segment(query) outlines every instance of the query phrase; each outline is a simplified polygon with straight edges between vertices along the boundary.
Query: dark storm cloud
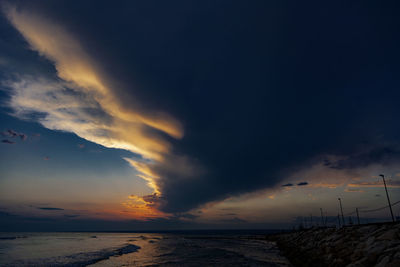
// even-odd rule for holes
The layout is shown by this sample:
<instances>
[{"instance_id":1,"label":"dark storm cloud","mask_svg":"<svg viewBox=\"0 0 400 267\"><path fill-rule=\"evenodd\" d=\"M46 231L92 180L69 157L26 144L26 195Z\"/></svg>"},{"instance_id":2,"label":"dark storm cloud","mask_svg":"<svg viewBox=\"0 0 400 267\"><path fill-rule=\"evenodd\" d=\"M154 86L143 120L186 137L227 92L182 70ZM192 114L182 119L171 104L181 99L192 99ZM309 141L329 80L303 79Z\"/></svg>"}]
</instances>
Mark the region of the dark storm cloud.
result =
<instances>
[{"instance_id":1,"label":"dark storm cloud","mask_svg":"<svg viewBox=\"0 0 400 267\"><path fill-rule=\"evenodd\" d=\"M400 81L396 75L400 70L400 44L398 8L381 3L360 1L345 3L318 1L305 2L263 1L215 1L127 2L112 5L108 2L39 1L26 1L26 5L67 26L103 65L124 106L138 106L144 110L164 110L176 117L183 125L185 134L182 140L172 140L174 155L153 167L161 178L158 183L164 201L150 195L148 201L166 212L184 212L209 202L222 200L228 197L275 186L293 172L312 163L316 156L325 154L343 156L354 160L337 164L336 168L345 168L358 165L365 166L383 157L375 155L357 157L367 142L372 150L382 144L398 144L400 106L398 102ZM184 167L182 162L190 162L192 171L175 171Z\"/></svg>"},{"instance_id":2,"label":"dark storm cloud","mask_svg":"<svg viewBox=\"0 0 400 267\"><path fill-rule=\"evenodd\" d=\"M37 209L43 210L58 211L65 210L61 208L49 207L37 207Z\"/></svg>"},{"instance_id":3,"label":"dark storm cloud","mask_svg":"<svg viewBox=\"0 0 400 267\"><path fill-rule=\"evenodd\" d=\"M26 140L27 139L27 135L23 133L17 132L11 129L9 129L7 130L2 132L1 135L5 137L9 137L13 138L18 137L22 140Z\"/></svg>"},{"instance_id":4,"label":"dark storm cloud","mask_svg":"<svg viewBox=\"0 0 400 267\"><path fill-rule=\"evenodd\" d=\"M301 182L296 184L298 185L296 186L304 186L310 184L307 182ZM292 183L289 183L282 185L282 187L292 187L295 185Z\"/></svg>"},{"instance_id":5,"label":"dark storm cloud","mask_svg":"<svg viewBox=\"0 0 400 267\"><path fill-rule=\"evenodd\" d=\"M310 184L307 182L301 182L296 185L298 186L304 186Z\"/></svg>"},{"instance_id":6,"label":"dark storm cloud","mask_svg":"<svg viewBox=\"0 0 400 267\"><path fill-rule=\"evenodd\" d=\"M379 147L375 147L371 149L354 154L344 159L339 160L335 162L331 162L327 166L334 169L349 169L360 168L368 166L372 164L378 164L387 165L397 163L400 161L400 150L397 146L393 145L391 146Z\"/></svg>"}]
</instances>

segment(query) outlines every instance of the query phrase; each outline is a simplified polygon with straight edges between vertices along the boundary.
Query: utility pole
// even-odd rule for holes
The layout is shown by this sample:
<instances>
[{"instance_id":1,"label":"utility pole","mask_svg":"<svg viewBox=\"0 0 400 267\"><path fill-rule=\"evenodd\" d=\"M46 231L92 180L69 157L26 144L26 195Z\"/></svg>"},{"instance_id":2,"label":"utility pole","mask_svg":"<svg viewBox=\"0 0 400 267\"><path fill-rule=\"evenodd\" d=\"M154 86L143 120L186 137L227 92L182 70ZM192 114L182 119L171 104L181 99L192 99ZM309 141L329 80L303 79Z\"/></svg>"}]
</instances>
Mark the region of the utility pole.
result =
<instances>
[{"instance_id":1,"label":"utility pole","mask_svg":"<svg viewBox=\"0 0 400 267\"><path fill-rule=\"evenodd\" d=\"M339 214L337 216L339 228L341 228L341 223L340 219Z\"/></svg>"},{"instance_id":2,"label":"utility pole","mask_svg":"<svg viewBox=\"0 0 400 267\"><path fill-rule=\"evenodd\" d=\"M360 220L359 215L358 208L356 208L357 217L358 223L359 226L360 224Z\"/></svg>"},{"instance_id":3,"label":"utility pole","mask_svg":"<svg viewBox=\"0 0 400 267\"><path fill-rule=\"evenodd\" d=\"M383 174L378 175L381 176L383 180L386 193L389 206L391 214L392 220L394 223L395 221L395 220L392 209L390 201L389 196L387 189L387 188L384 176Z\"/></svg>"},{"instance_id":4,"label":"utility pole","mask_svg":"<svg viewBox=\"0 0 400 267\"><path fill-rule=\"evenodd\" d=\"M341 214L343 226L345 225L344 215L343 212L341 198L338 198L340 204Z\"/></svg>"}]
</instances>

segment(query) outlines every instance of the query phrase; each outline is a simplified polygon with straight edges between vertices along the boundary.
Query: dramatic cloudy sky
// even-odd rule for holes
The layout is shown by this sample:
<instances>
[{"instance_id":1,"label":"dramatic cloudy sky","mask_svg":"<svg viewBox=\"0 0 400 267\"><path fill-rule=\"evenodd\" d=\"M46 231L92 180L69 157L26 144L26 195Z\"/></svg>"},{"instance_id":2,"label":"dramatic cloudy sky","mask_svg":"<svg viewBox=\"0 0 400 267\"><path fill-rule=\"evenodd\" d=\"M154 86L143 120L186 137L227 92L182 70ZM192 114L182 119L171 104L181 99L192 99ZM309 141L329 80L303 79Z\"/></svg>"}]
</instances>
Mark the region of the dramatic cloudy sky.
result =
<instances>
[{"instance_id":1,"label":"dramatic cloudy sky","mask_svg":"<svg viewBox=\"0 0 400 267\"><path fill-rule=\"evenodd\" d=\"M342 198L346 214L352 214L357 207L365 211L362 216L370 220L386 220L389 211L367 212L388 205L379 174L386 174L392 203L400 200L400 34L399 5L394 2L336 1L31 1L1 1L0 32L0 218L5 229L128 229L247 228L292 227L301 216L320 215L320 207L326 216L336 216L338 212L338 197ZM400 205L394 205L395 216L400 215Z\"/></svg>"}]
</instances>

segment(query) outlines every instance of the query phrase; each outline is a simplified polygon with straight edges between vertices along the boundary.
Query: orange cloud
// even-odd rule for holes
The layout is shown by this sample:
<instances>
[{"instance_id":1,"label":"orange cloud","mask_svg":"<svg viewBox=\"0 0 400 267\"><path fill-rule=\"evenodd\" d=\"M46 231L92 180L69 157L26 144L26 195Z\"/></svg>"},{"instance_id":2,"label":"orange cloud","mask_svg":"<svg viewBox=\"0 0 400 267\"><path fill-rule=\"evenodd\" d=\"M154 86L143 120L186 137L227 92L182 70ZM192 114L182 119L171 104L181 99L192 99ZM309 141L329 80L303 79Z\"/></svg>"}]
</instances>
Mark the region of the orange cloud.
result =
<instances>
[{"instance_id":1,"label":"orange cloud","mask_svg":"<svg viewBox=\"0 0 400 267\"><path fill-rule=\"evenodd\" d=\"M168 214L162 212L157 209L159 202L163 200L158 194L154 193L154 194L144 196L130 195L128 200L121 204L126 208L128 213L133 216L137 219L145 219L161 217L168 217Z\"/></svg>"},{"instance_id":2,"label":"orange cloud","mask_svg":"<svg viewBox=\"0 0 400 267\"><path fill-rule=\"evenodd\" d=\"M384 186L382 181L375 181L371 182L348 183L348 187L382 187ZM400 181L397 181L389 180L386 182L387 186L387 187L398 188L400 188Z\"/></svg>"},{"instance_id":3,"label":"orange cloud","mask_svg":"<svg viewBox=\"0 0 400 267\"><path fill-rule=\"evenodd\" d=\"M327 188L334 189L340 186L342 186L345 184L343 183L311 183L313 184L309 184L305 187L320 188Z\"/></svg>"},{"instance_id":4,"label":"orange cloud","mask_svg":"<svg viewBox=\"0 0 400 267\"><path fill-rule=\"evenodd\" d=\"M139 173L137 176L147 181L148 186L153 189L155 193L160 194L160 191L157 185L157 181L160 177L153 171L151 167L151 163L144 163L138 162L130 158L124 158L130 165L136 169Z\"/></svg>"},{"instance_id":5,"label":"orange cloud","mask_svg":"<svg viewBox=\"0 0 400 267\"><path fill-rule=\"evenodd\" d=\"M366 191L356 188L347 188L343 191L348 192L357 192L362 193Z\"/></svg>"},{"instance_id":6,"label":"orange cloud","mask_svg":"<svg viewBox=\"0 0 400 267\"><path fill-rule=\"evenodd\" d=\"M113 89L107 85L105 77L99 71L99 64L93 59L73 36L62 27L53 22L24 10L18 10L10 6L6 10L6 15L12 24L23 36L34 50L54 63L57 70L57 75L66 83L60 84L49 84L43 88L44 81L26 80L24 84L15 83L11 84L16 91L11 101L11 105L17 109L22 109L47 113L48 115L41 123L48 128L74 132L81 137L93 142L109 147L126 149L152 159L161 159L163 153L168 153L170 145L159 136L149 136L145 131L146 127L153 128L177 138L181 138L183 134L182 126L174 117L162 112L155 112L148 114L134 108L127 109L120 102ZM77 112L76 108L82 107L83 104L92 107L98 105L100 109L111 117L109 124L102 121L94 121L83 112ZM63 94L65 87L69 87L76 91L85 95L88 99L83 103L77 101L70 96ZM51 92L53 99L45 97ZM76 116L81 120L76 123ZM62 112L69 109L73 112L66 112ZM82 124L83 119L89 120ZM51 107L45 107L48 103Z\"/></svg>"},{"instance_id":7,"label":"orange cloud","mask_svg":"<svg viewBox=\"0 0 400 267\"><path fill-rule=\"evenodd\" d=\"M124 149L138 154L147 159L146 163L124 158L141 174L137 175L146 180L157 195L161 194L157 184L158 175L152 171L153 162L162 162L166 156L170 154L171 146L162 133L178 139L183 137L184 133L181 123L170 115L162 111L156 111L146 112L135 106L127 108L118 97L115 89L110 85L108 77L101 71L101 64L94 58L70 32L55 22L24 9L18 9L12 6L3 6L3 10L11 24L17 29L29 44L31 48L53 63L57 71L58 81L53 81L39 77L17 76L17 79L7 81L5 85L12 89L9 105L14 111L16 116L21 118L34 112L46 115L38 121L45 127L51 129L72 132L89 141L111 148ZM140 210L145 211L151 215L155 213L140 206ZM86 110L95 110L100 115L96 116ZM132 206L129 201L123 205ZM65 93L69 90L74 93Z\"/></svg>"}]
</instances>

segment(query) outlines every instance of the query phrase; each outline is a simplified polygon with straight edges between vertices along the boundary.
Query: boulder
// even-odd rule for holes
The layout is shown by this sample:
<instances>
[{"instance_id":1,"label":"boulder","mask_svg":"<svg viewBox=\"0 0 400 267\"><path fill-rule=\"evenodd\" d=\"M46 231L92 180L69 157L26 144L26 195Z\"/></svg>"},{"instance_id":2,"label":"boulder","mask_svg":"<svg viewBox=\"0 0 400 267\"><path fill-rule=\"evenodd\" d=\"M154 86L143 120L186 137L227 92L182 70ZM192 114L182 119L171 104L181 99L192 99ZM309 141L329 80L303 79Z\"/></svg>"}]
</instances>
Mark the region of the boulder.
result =
<instances>
[{"instance_id":1,"label":"boulder","mask_svg":"<svg viewBox=\"0 0 400 267\"><path fill-rule=\"evenodd\" d=\"M389 256L386 256L382 258L376 266L377 267L383 267L387 266L388 262L389 264L390 258Z\"/></svg>"},{"instance_id":2,"label":"boulder","mask_svg":"<svg viewBox=\"0 0 400 267\"><path fill-rule=\"evenodd\" d=\"M393 258L398 259L400 260L400 249L399 247L399 252L396 253ZM399 264L399 266L400 266L400 265Z\"/></svg>"},{"instance_id":3,"label":"boulder","mask_svg":"<svg viewBox=\"0 0 400 267\"><path fill-rule=\"evenodd\" d=\"M384 242L380 242L378 243L374 243L370 245L372 246L367 247L364 251L369 254L379 254L383 252L387 247Z\"/></svg>"},{"instance_id":4,"label":"boulder","mask_svg":"<svg viewBox=\"0 0 400 267\"><path fill-rule=\"evenodd\" d=\"M363 267L368 266L368 259L366 258L361 258L361 259L357 261L346 266L347 267Z\"/></svg>"},{"instance_id":5,"label":"boulder","mask_svg":"<svg viewBox=\"0 0 400 267\"><path fill-rule=\"evenodd\" d=\"M362 226L349 226L339 229L330 228L318 229L312 229L279 235L276 238L278 245L289 259L296 266L346 266L350 267L373 266L400 266L400 223L396 224L381 224Z\"/></svg>"},{"instance_id":6,"label":"boulder","mask_svg":"<svg viewBox=\"0 0 400 267\"><path fill-rule=\"evenodd\" d=\"M374 242L375 241L375 237L374 236L370 236L367 240L365 244L367 246L365 247L370 247Z\"/></svg>"},{"instance_id":7,"label":"boulder","mask_svg":"<svg viewBox=\"0 0 400 267\"><path fill-rule=\"evenodd\" d=\"M386 265L386 267L396 267L400 266L400 259L395 259L393 260Z\"/></svg>"},{"instance_id":8,"label":"boulder","mask_svg":"<svg viewBox=\"0 0 400 267\"><path fill-rule=\"evenodd\" d=\"M363 254L364 254L362 250L358 249L357 249L351 254L350 259L353 262L355 262L362 258L363 258Z\"/></svg>"},{"instance_id":9,"label":"boulder","mask_svg":"<svg viewBox=\"0 0 400 267\"><path fill-rule=\"evenodd\" d=\"M390 240L390 241L394 240L398 240L399 238L398 232L400 232L396 229L392 229L387 231L386 231L382 234L377 237L378 240Z\"/></svg>"}]
</instances>

